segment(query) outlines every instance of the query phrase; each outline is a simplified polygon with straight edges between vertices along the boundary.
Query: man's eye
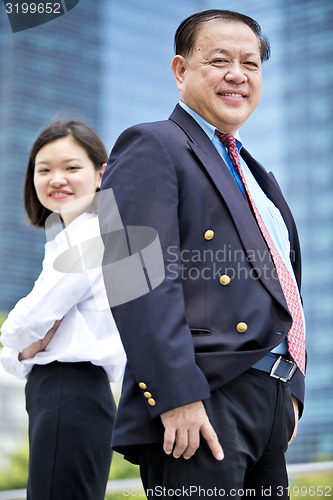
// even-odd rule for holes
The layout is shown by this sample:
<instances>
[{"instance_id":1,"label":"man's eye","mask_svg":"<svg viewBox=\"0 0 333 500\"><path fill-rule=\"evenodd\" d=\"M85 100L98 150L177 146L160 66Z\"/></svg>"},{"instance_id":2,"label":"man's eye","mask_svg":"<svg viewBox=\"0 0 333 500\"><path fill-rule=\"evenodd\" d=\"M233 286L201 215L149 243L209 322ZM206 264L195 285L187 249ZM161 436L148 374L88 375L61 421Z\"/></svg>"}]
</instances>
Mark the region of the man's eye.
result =
<instances>
[{"instance_id":1,"label":"man's eye","mask_svg":"<svg viewBox=\"0 0 333 500\"><path fill-rule=\"evenodd\" d=\"M213 64L223 64L229 62L225 59L215 59L213 62Z\"/></svg>"},{"instance_id":2,"label":"man's eye","mask_svg":"<svg viewBox=\"0 0 333 500\"><path fill-rule=\"evenodd\" d=\"M78 170L81 168L77 166L70 166L66 168L68 169L66 170L75 171L73 170Z\"/></svg>"},{"instance_id":3,"label":"man's eye","mask_svg":"<svg viewBox=\"0 0 333 500\"><path fill-rule=\"evenodd\" d=\"M257 69L259 67L258 64L252 61L247 61L243 64L250 67L254 69Z\"/></svg>"}]
</instances>

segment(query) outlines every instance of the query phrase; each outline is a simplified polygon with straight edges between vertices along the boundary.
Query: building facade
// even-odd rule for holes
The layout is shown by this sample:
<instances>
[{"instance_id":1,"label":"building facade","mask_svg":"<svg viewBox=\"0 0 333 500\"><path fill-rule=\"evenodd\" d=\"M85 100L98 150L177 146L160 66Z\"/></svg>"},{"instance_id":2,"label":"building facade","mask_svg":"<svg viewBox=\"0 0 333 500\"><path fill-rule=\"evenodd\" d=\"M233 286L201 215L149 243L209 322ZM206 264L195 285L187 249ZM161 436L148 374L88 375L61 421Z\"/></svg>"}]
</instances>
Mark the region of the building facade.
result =
<instances>
[{"instance_id":1,"label":"building facade","mask_svg":"<svg viewBox=\"0 0 333 500\"><path fill-rule=\"evenodd\" d=\"M30 150L39 133L55 119L81 119L93 128L98 129L99 117L98 97L100 93L100 60L101 56L100 9L100 0L87 0L78 5L71 11L55 20L32 29L13 34L2 3L0 7L0 126L1 130L0 143L0 303L0 311L9 311L18 299L28 293L40 271L45 238L43 232L32 228L26 225L22 199L24 178Z\"/></svg>"}]
</instances>

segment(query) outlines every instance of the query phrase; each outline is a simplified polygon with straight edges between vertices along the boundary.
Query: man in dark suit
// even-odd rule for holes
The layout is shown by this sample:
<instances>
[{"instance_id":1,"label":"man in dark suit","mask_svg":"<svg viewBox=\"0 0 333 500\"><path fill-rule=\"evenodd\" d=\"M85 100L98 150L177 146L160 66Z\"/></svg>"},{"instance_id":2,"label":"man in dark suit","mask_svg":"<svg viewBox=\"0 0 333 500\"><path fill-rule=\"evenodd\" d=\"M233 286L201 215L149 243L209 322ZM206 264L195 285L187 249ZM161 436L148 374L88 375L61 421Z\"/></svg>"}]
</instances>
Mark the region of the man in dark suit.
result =
<instances>
[{"instance_id":1,"label":"man in dark suit","mask_svg":"<svg viewBox=\"0 0 333 500\"><path fill-rule=\"evenodd\" d=\"M295 434L304 396L304 318L299 295L301 272L299 241L293 218L274 177L253 159L240 142L238 130L258 105L261 97L261 63L269 57L269 44L255 20L234 12L215 10L195 14L180 24L175 37L176 55L171 64L180 95L180 102L167 121L132 126L119 137L111 154L101 190L112 187L124 226L152 226L158 233L165 262L165 280L147 294L112 309L126 350L128 359L114 432L113 447L131 460L140 463L141 475L148 497L189 496L193 497L214 496L289 498L284 454ZM112 238L105 233L105 263L114 260ZM108 232L108 208L102 205L100 215L104 233ZM107 290L110 277L105 275Z\"/></svg>"}]
</instances>

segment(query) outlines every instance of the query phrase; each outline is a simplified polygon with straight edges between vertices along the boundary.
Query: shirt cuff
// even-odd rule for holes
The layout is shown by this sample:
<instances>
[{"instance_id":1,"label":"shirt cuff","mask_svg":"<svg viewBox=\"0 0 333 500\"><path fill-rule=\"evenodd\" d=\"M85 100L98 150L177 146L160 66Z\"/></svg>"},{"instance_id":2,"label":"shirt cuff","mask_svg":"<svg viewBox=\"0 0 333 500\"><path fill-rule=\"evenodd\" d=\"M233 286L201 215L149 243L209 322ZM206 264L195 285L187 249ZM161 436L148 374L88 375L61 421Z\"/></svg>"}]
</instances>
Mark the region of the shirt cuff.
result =
<instances>
[{"instance_id":1,"label":"shirt cuff","mask_svg":"<svg viewBox=\"0 0 333 500\"><path fill-rule=\"evenodd\" d=\"M0 359L3 366L6 371L21 379L25 380L32 368L32 364L27 365L22 363L18 359L19 352L17 350L7 347L3 347L0 355Z\"/></svg>"}]
</instances>

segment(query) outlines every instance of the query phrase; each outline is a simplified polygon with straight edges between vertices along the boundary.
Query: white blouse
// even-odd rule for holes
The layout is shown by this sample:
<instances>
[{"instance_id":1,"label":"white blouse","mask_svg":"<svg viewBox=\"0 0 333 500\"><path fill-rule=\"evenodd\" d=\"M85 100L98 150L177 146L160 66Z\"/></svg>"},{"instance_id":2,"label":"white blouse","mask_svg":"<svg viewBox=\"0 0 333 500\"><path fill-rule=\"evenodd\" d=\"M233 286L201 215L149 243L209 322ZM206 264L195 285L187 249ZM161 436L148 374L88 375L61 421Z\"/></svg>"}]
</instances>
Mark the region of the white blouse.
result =
<instances>
[{"instance_id":1,"label":"white blouse","mask_svg":"<svg viewBox=\"0 0 333 500\"><path fill-rule=\"evenodd\" d=\"M42 271L31 292L17 303L2 326L0 340L3 346L0 358L5 370L21 378L26 378L34 364L44 365L54 361L67 362L75 362L88 361L104 368L111 382L116 381L122 372L125 360L125 355L117 329L107 301L101 267L101 239L98 218L96 214L86 212L75 219L52 239L45 244L45 254ZM56 320L62 320L54 336L44 351L38 353L32 358L19 361L18 354L25 348L44 337ZM72 263L67 250L81 249L87 241L93 242L88 251L94 254L94 263L89 270L78 272L78 264L79 256L72 268L76 272L69 272ZM70 262L66 273L62 264Z\"/></svg>"}]
</instances>

